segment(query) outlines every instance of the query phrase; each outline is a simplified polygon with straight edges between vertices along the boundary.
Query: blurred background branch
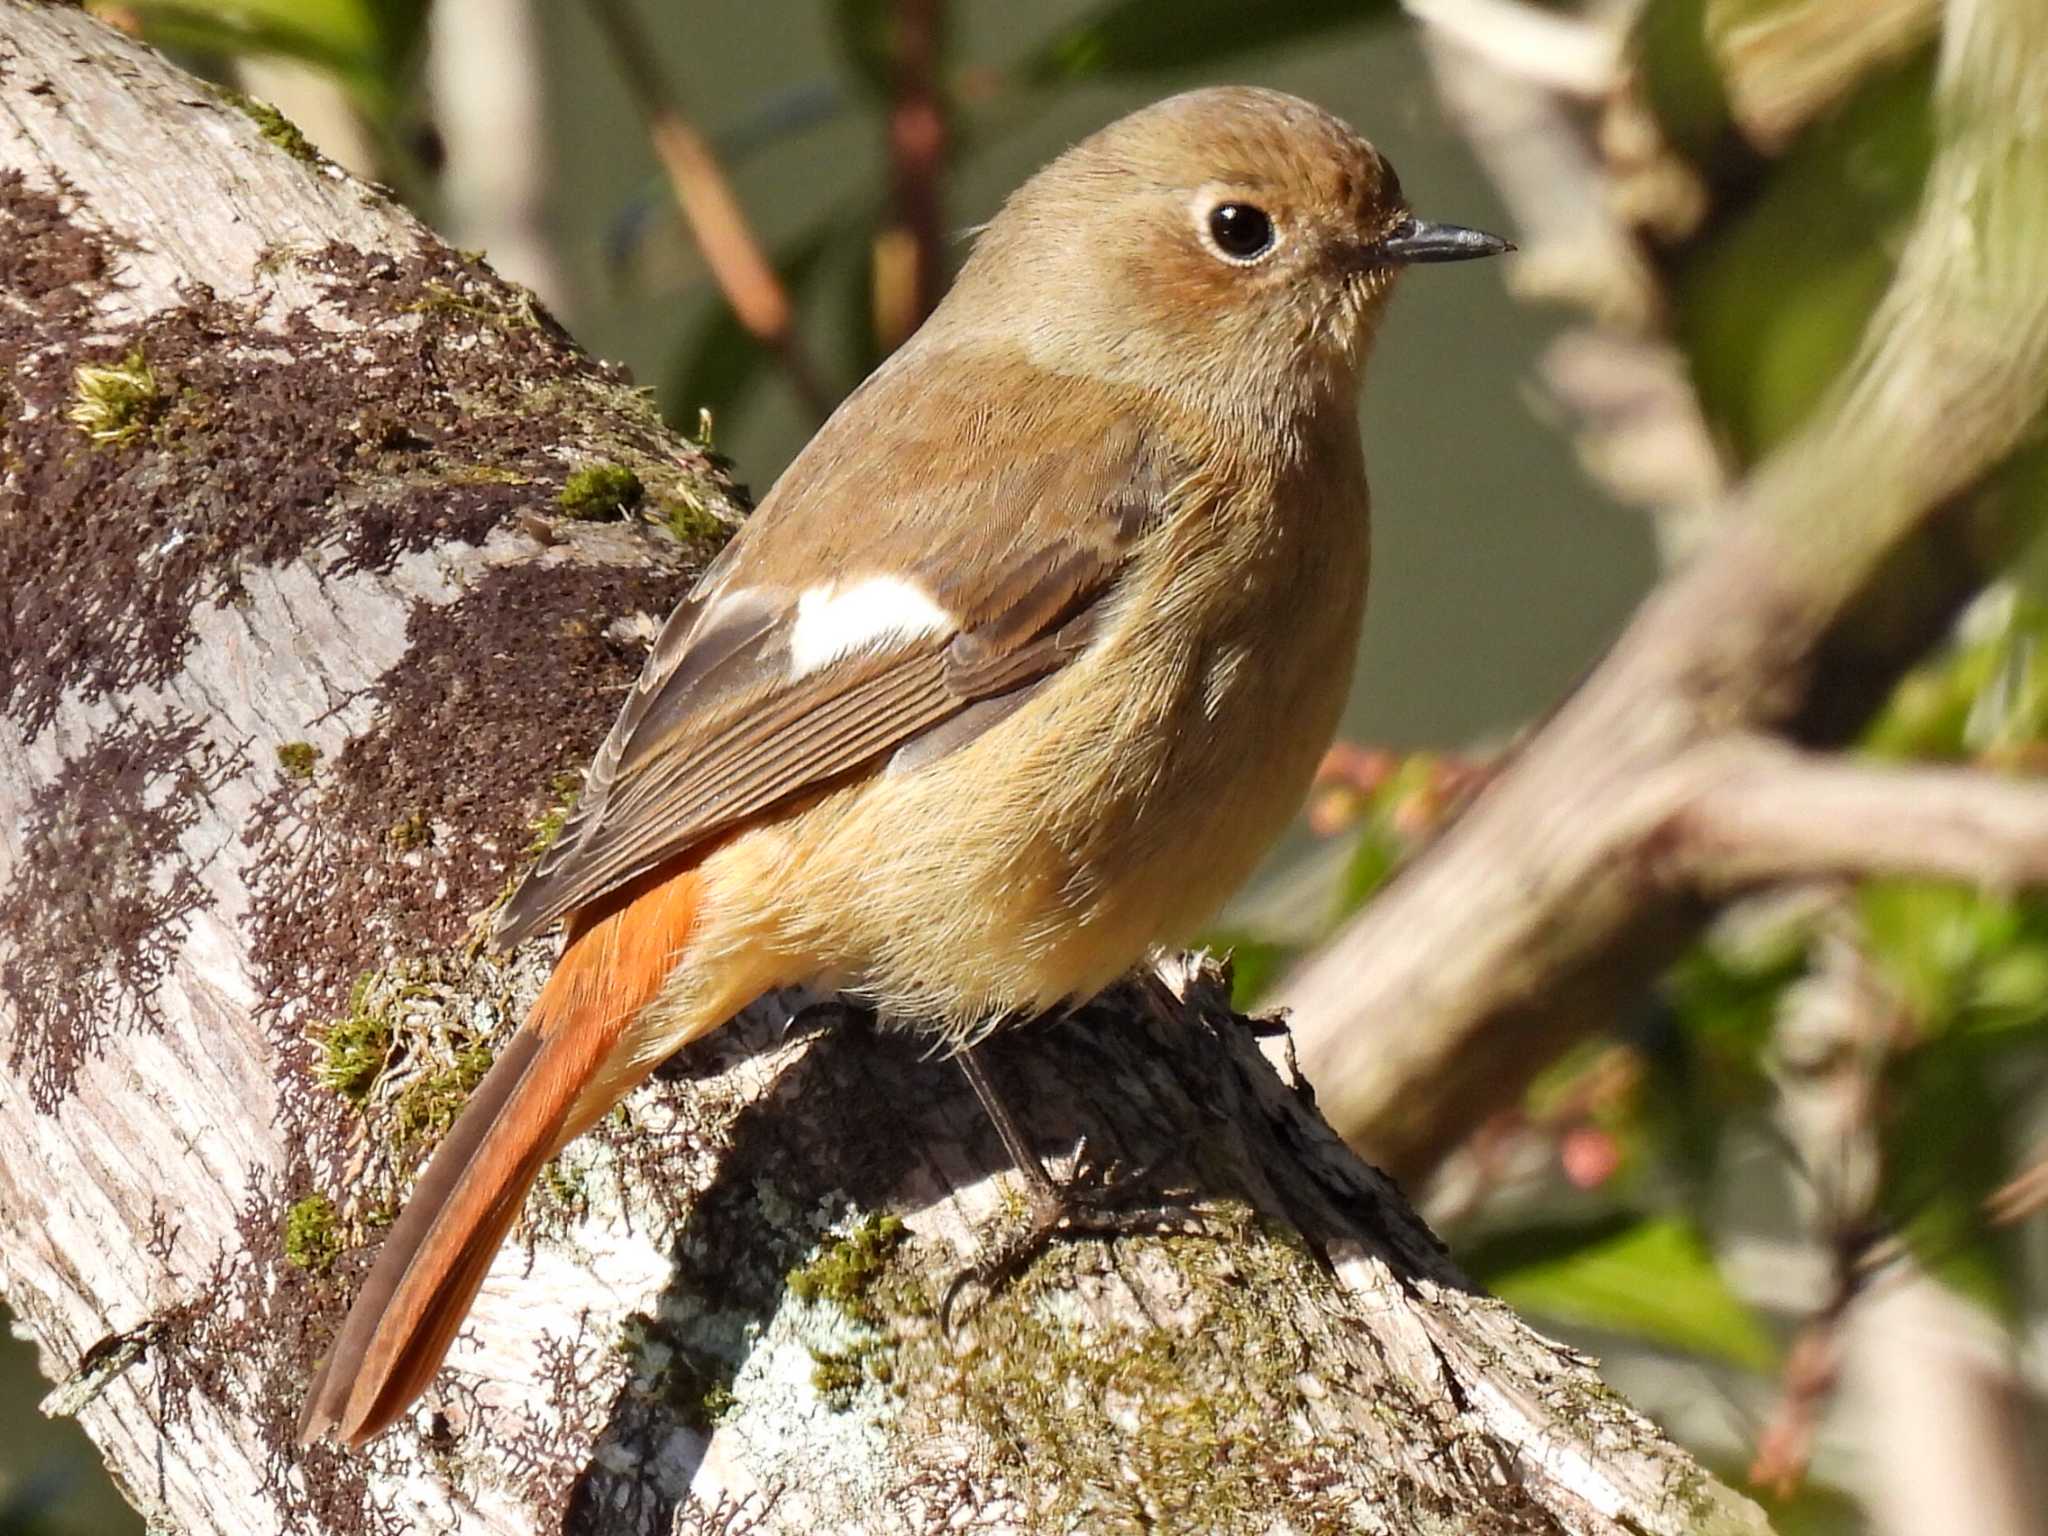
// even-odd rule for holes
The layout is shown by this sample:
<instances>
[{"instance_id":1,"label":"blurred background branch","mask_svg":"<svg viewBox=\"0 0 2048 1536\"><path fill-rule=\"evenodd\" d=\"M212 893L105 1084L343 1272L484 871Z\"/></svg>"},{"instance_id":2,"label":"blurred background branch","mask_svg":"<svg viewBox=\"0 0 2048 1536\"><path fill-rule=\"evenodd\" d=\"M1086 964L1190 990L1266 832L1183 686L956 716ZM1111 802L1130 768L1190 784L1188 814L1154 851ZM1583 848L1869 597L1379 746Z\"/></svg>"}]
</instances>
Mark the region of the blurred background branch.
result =
<instances>
[{"instance_id":1,"label":"blurred background branch","mask_svg":"<svg viewBox=\"0 0 2048 1536\"><path fill-rule=\"evenodd\" d=\"M656 50L627 0L585 0L605 39L615 64L645 120L648 135L691 234L735 317L751 336L778 359L794 391L813 416L821 421L836 401L815 368L797 328L795 310L781 280L766 255L711 144L684 113L672 87L663 79Z\"/></svg>"},{"instance_id":2,"label":"blurred background branch","mask_svg":"<svg viewBox=\"0 0 2048 1536\"><path fill-rule=\"evenodd\" d=\"M1982 489L2040 412L2048 378L2048 144L2033 108L2044 82L2010 60L2047 57L2048 19L2034 7L1960 0L1949 9L1936 116L1940 147L1895 279L1867 325L1861 347L1815 419L1726 495L1705 519L1721 531L1646 604L1599 669L1452 826L1272 999L1295 1012L1303 1057L1337 1125L1403 1178L1420 1179L1486 1116L1520 1094L1545 1058L1595 1023L1678 949L1698 923L1652 881L1654 840L1685 808L1688 760L1745 726L1777 726L1809 739L1837 739L1865 723L1853 700L1817 692L1829 679L1824 656L1914 534L1967 521L1958 500ZM1976 530L1981 542L2013 549L2030 529L1991 523ZM1501 1032L1545 1042L1545 1051L1503 1057Z\"/></svg>"},{"instance_id":3,"label":"blurred background branch","mask_svg":"<svg viewBox=\"0 0 2048 1536\"><path fill-rule=\"evenodd\" d=\"M896 0L889 26L888 92L888 139L890 166L890 217L875 239L875 329L878 348L886 354L902 343L937 304L946 284L943 178L949 127L941 73L945 0Z\"/></svg>"},{"instance_id":4,"label":"blurred background branch","mask_svg":"<svg viewBox=\"0 0 2048 1536\"><path fill-rule=\"evenodd\" d=\"M1713 781L1687 796L1667 832L1666 877L1717 895L1770 883L1829 877L1894 875L1965 882L2003 893L2048 884L2048 786L1976 769L1874 765L1825 754L1799 753L1763 738L1735 738L1702 752Z\"/></svg>"},{"instance_id":5,"label":"blurred background branch","mask_svg":"<svg viewBox=\"0 0 2048 1536\"><path fill-rule=\"evenodd\" d=\"M488 251L494 267L505 276L528 287L549 304L566 304L573 294L548 219L547 193L557 173L547 142L546 64L539 21L529 0L437 0L430 13L426 51L427 81L439 147L440 229L456 245Z\"/></svg>"}]
</instances>

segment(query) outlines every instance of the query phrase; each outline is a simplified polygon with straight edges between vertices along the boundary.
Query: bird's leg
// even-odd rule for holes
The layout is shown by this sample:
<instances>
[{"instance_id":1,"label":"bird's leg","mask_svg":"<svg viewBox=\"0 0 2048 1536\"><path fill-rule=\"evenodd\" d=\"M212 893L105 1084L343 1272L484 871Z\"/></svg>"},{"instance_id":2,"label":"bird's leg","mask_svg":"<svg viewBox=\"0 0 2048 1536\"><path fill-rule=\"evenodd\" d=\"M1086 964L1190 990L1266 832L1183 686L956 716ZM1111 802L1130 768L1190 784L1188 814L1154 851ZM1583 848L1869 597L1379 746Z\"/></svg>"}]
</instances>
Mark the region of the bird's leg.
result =
<instances>
[{"instance_id":1,"label":"bird's leg","mask_svg":"<svg viewBox=\"0 0 2048 1536\"><path fill-rule=\"evenodd\" d=\"M1151 1177L1165 1157L1156 1158L1125 1178L1115 1178L1113 1167L1098 1174L1086 1168L1086 1144L1083 1140L1076 1176L1066 1183L1055 1179L1043 1164L972 1046L963 1047L955 1057L1027 1189L1032 1221L1025 1231L958 1273L947 1288L940 1310L941 1324L949 1330L952 1305L965 1285L978 1281L991 1290L1017 1273L1055 1240L1086 1238L1105 1239L1133 1235L1199 1234L1203 1230L1198 1213L1187 1202L1135 1202L1132 1196L1149 1188Z\"/></svg>"},{"instance_id":2,"label":"bird's leg","mask_svg":"<svg viewBox=\"0 0 2048 1536\"><path fill-rule=\"evenodd\" d=\"M975 1046L962 1046L955 1059L987 1114L1016 1170L1030 1188L1035 1215L1061 1201L1061 1187L1045 1167L1025 1136L1014 1114L975 1053Z\"/></svg>"}]
</instances>

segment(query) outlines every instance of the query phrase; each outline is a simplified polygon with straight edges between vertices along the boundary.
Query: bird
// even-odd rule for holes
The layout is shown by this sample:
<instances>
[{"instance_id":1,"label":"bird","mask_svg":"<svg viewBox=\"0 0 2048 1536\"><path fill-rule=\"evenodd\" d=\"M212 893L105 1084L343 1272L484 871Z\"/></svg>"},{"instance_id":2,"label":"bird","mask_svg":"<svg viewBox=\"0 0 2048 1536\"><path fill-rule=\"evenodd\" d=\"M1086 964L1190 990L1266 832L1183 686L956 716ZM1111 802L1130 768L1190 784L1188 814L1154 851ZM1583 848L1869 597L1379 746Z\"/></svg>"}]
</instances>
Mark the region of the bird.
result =
<instances>
[{"instance_id":1,"label":"bird","mask_svg":"<svg viewBox=\"0 0 2048 1536\"><path fill-rule=\"evenodd\" d=\"M840 404L662 627L565 827L497 914L492 941L509 949L563 920L565 943L544 988L418 1179L307 1394L300 1438L359 1445L394 1422L429 1385L540 1169L669 1056L771 990L799 985L842 994L956 1052L982 1093L971 1046L992 1027L1084 1001L1211 916L1298 811L1349 693L1370 568L1367 482L1357 416L1361 371L1401 269L1511 251L1504 238L1415 216L1388 161L1343 121L1312 103L1269 89L1213 86L1148 105L1075 144L1022 184L979 232L955 283L918 331Z\"/></svg>"}]
</instances>

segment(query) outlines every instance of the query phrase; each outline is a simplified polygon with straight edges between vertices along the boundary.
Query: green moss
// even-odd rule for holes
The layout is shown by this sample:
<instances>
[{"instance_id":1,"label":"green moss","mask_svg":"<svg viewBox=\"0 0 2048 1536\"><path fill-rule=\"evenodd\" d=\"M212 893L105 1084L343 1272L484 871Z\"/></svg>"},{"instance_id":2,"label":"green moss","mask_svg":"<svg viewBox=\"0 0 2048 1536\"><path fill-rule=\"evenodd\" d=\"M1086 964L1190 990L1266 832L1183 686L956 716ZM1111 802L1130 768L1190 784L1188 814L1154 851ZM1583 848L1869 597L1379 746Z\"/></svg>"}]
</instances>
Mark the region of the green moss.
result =
<instances>
[{"instance_id":1,"label":"green moss","mask_svg":"<svg viewBox=\"0 0 2048 1536\"><path fill-rule=\"evenodd\" d=\"M528 825L534 834L525 852L530 856L537 856L555 844L580 798L584 775L574 771L564 771L554 775L549 784L556 798L551 807Z\"/></svg>"},{"instance_id":2,"label":"green moss","mask_svg":"<svg viewBox=\"0 0 2048 1536\"><path fill-rule=\"evenodd\" d=\"M321 755L320 750L309 742L294 741L280 744L275 749L278 767L287 777L303 781L311 778Z\"/></svg>"},{"instance_id":3,"label":"green moss","mask_svg":"<svg viewBox=\"0 0 2048 1536\"><path fill-rule=\"evenodd\" d=\"M485 1037L457 1019L469 1016L452 1010L446 993L430 972L401 968L362 974L351 989L348 1013L319 1031L315 1078L323 1086L362 1108L389 1131L393 1146L404 1149L444 1131L492 1062L494 1052Z\"/></svg>"},{"instance_id":4,"label":"green moss","mask_svg":"<svg viewBox=\"0 0 2048 1536\"><path fill-rule=\"evenodd\" d=\"M446 1057L422 1064L422 1070L402 1089L393 1106L393 1128L401 1143L437 1139L451 1124L492 1063L495 1054L487 1042L459 1030Z\"/></svg>"},{"instance_id":5,"label":"green moss","mask_svg":"<svg viewBox=\"0 0 2048 1536\"><path fill-rule=\"evenodd\" d=\"M737 1405L731 1386L734 1364L710 1351L694 1348L676 1335L672 1329L647 1314L636 1312L625 1317L613 1349L641 1371L650 1373L643 1377L647 1390L667 1404L681 1422L704 1434L714 1429Z\"/></svg>"},{"instance_id":6,"label":"green moss","mask_svg":"<svg viewBox=\"0 0 2048 1536\"><path fill-rule=\"evenodd\" d=\"M387 1018L367 1005L377 975L368 972L359 978L351 990L349 1014L329 1024L318 1040L320 1052L315 1074L320 1084L356 1104L364 1102L391 1059L394 1041L393 1030Z\"/></svg>"},{"instance_id":7,"label":"green moss","mask_svg":"<svg viewBox=\"0 0 2048 1536\"><path fill-rule=\"evenodd\" d=\"M387 831L387 838L394 848L407 851L424 846L431 841L431 827L424 810L414 809L393 823Z\"/></svg>"},{"instance_id":8,"label":"green moss","mask_svg":"<svg viewBox=\"0 0 2048 1536\"><path fill-rule=\"evenodd\" d=\"M558 1156L544 1163L540 1182L547 1195L564 1209L574 1212L587 1210L588 1202L587 1173L582 1167L566 1167Z\"/></svg>"},{"instance_id":9,"label":"green moss","mask_svg":"<svg viewBox=\"0 0 2048 1536\"><path fill-rule=\"evenodd\" d=\"M638 474L624 464L608 463L588 465L570 474L556 498L556 506L564 517L585 521L617 520L642 501L646 491Z\"/></svg>"},{"instance_id":10,"label":"green moss","mask_svg":"<svg viewBox=\"0 0 2048 1536\"><path fill-rule=\"evenodd\" d=\"M331 1269L342 1248L342 1239L336 1225L336 1213L332 1202L324 1195L318 1193L304 1197L287 1208L284 1221L283 1244L286 1260L293 1265L314 1275L324 1275Z\"/></svg>"},{"instance_id":11,"label":"green moss","mask_svg":"<svg viewBox=\"0 0 2048 1536\"><path fill-rule=\"evenodd\" d=\"M899 1347L898 1337L893 1333L865 1339L843 1349L812 1349L812 1385L828 1408L836 1412L848 1412L857 1404L862 1389L870 1384L883 1388L894 1387Z\"/></svg>"},{"instance_id":12,"label":"green moss","mask_svg":"<svg viewBox=\"0 0 2048 1536\"><path fill-rule=\"evenodd\" d=\"M812 1259L787 1273L787 1290L802 1301L834 1304L853 1322L874 1326L885 1320L875 1305L875 1286L888 1269L892 1253L904 1240L907 1232L900 1217L890 1213L862 1217L847 1234L824 1245Z\"/></svg>"},{"instance_id":13,"label":"green moss","mask_svg":"<svg viewBox=\"0 0 2048 1536\"><path fill-rule=\"evenodd\" d=\"M450 467L443 475L447 483L458 485L524 485L532 483L532 477L504 466L485 464L464 464Z\"/></svg>"},{"instance_id":14,"label":"green moss","mask_svg":"<svg viewBox=\"0 0 2048 1536\"><path fill-rule=\"evenodd\" d=\"M558 840L566 823L569 812L567 807L557 806L551 808L530 824L534 835L526 850L529 855L537 855L544 852Z\"/></svg>"},{"instance_id":15,"label":"green moss","mask_svg":"<svg viewBox=\"0 0 2048 1536\"><path fill-rule=\"evenodd\" d=\"M1078 1329L1067 1303L1087 1249L1057 1244L971 1311L972 1348L946 1351L921 1338L904 1345L901 1373L919 1396L938 1395L996 1448L1001 1473L1057 1493L1044 1513L1046 1529L1061 1529L1086 1510L1106 1529L1194 1529L1232 1534L1276 1528L1332 1533L1353 1528L1332 1447L1286 1428L1300 1410L1302 1375L1345 1370L1296 1324L1320 1309L1292 1298L1332 1283L1291 1232L1259 1223L1242 1206L1216 1205L1203 1209L1213 1237L1125 1238L1118 1243L1119 1267L1171 1266L1200 1322L1161 1328L1130 1321ZM1134 1402L1146 1406L1136 1423L1113 1408Z\"/></svg>"},{"instance_id":16,"label":"green moss","mask_svg":"<svg viewBox=\"0 0 2048 1536\"><path fill-rule=\"evenodd\" d=\"M691 545L709 545L714 548L722 546L731 533L730 527L691 496L676 496L660 501L658 511L658 524L680 542Z\"/></svg>"},{"instance_id":17,"label":"green moss","mask_svg":"<svg viewBox=\"0 0 2048 1536\"><path fill-rule=\"evenodd\" d=\"M269 102L245 96L241 103L243 109L257 124L262 137L269 143L304 163L316 167L323 163L323 157L307 136L279 109Z\"/></svg>"},{"instance_id":18,"label":"green moss","mask_svg":"<svg viewBox=\"0 0 2048 1536\"><path fill-rule=\"evenodd\" d=\"M814 1388L828 1405L836 1411L844 1412L851 1408L868 1377L865 1363L868 1347L841 1352L819 1352L814 1355L815 1362L811 1380Z\"/></svg>"},{"instance_id":19,"label":"green moss","mask_svg":"<svg viewBox=\"0 0 2048 1536\"><path fill-rule=\"evenodd\" d=\"M731 1386L731 1366L714 1355L697 1353L674 1345L674 1356L660 1378L660 1394L682 1423L701 1433L709 1433L733 1412L738 1403Z\"/></svg>"},{"instance_id":20,"label":"green moss","mask_svg":"<svg viewBox=\"0 0 2048 1536\"><path fill-rule=\"evenodd\" d=\"M892 1257L908 1235L900 1216L873 1213L859 1219L848 1232L825 1243L811 1259L788 1272L785 1281L789 1294L804 1302L835 1308L860 1336L844 1347L813 1347L812 1383L822 1400L835 1411L849 1410L867 1384L888 1387L894 1383L900 1334L895 1322L901 1313L928 1313L921 1287L908 1288L906 1278L898 1274Z\"/></svg>"},{"instance_id":21,"label":"green moss","mask_svg":"<svg viewBox=\"0 0 2048 1536\"><path fill-rule=\"evenodd\" d=\"M705 1427L714 1427L724 1419L738 1403L729 1385L714 1383L705 1389L699 1401L700 1416Z\"/></svg>"},{"instance_id":22,"label":"green moss","mask_svg":"<svg viewBox=\"0 0 2048 1536\"><path fill-rule=\"evenodd\" d=\"M119 446L138 438L162 413L167 394L138 346L128 353L118 365L81 365L75 370L73 399L65 415L97 447Z\"/></svg>"},{"instance_id":23,"label":"green moss","mask_svg":"<svg viewBox=\"0 0 2048 1536\"><path fill-rule=\"evenodd\" d=\"M537 329L540 323L533 294L519 289L505 301L485 300L470 296L451 283L430 279L420 285L420 298L404 306L402 312L417 314L455 313L483 321L505 332Z\"/></svg>"},{"instance_id":24,"label":"green moss","mask_svg":"<svg viewBox=\"0 0 2048 1536\"><path fill-rule=\"evenodd\" d=\"M317 167L325 164L325 158L300 129L273 104L228 88L216 87L217 95L253 120L265 140L305 164Z\"/></svg>"}]
</instances>

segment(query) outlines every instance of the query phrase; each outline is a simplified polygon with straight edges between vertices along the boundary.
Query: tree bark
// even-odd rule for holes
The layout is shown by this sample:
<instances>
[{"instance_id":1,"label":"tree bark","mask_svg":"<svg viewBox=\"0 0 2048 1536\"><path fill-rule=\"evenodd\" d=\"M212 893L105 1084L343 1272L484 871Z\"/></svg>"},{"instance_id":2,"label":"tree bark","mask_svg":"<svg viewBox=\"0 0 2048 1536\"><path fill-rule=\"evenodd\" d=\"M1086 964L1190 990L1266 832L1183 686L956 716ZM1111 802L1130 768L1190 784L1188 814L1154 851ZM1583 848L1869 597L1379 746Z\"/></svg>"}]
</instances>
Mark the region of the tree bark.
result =
<instances>
[{"instance_id":1,"label":"tree bark","mask_svg":"<svg viewBox=\"0 0 2048 1536\"><path fill-rule=\"evenodd\" d=\"M845 1016L795 1026L775 999L679 1059L549 1171L444 1372L413 1418L360 1454L293 1444L299 1398L409 1174L545 974L550 944L487 959L474 926L554 820L660 618L738 515L717 463L664 430L639 392L577 351L530 299L301 146L275 115L232 102L75 10L0 0L0 578L7 600L0 664L0 1290L129 1496L160 1530L1003 1531L1763 1532L1762 1519L1600 1385L1589 1361L1540 1337L1467 1284L1390 1184L1342 1148L1299 1079L1274 1072L1200 960L991 1048L1048 1156L1147 1165L1198 1203L1203 1231L1054 1246L1002 1285L969 1285L950 1330L937 1316L949 1275L1002 1245L1019 1218L1002 1155L954 1068Z\"/></svg>"}]
</instances>

